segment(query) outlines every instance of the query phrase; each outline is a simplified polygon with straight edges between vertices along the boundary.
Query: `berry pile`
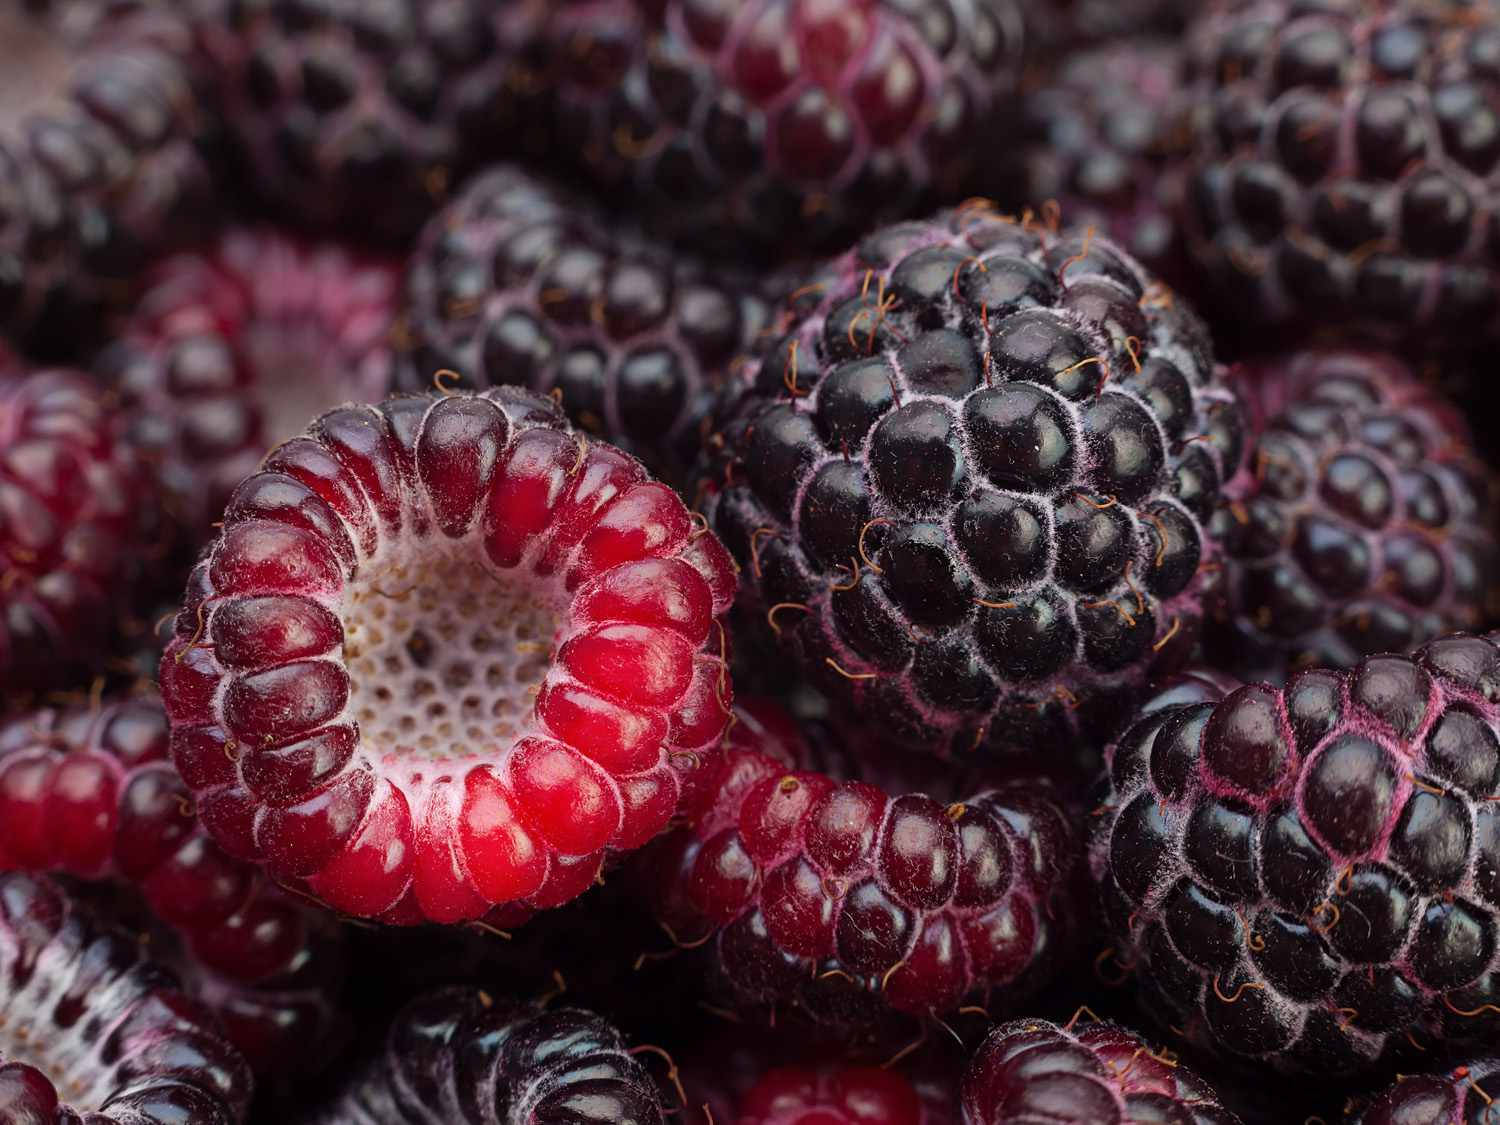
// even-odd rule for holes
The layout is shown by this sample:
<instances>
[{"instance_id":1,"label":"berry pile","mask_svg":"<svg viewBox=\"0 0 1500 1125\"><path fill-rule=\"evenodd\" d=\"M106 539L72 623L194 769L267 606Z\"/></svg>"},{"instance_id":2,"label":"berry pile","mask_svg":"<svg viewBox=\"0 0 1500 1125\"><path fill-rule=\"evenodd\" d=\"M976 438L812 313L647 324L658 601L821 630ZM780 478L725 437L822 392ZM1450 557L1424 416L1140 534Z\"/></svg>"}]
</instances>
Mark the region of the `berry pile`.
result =
<instances>
[{"instance_id":1,"label":"berry pile","mask_svg":"<svg viewBox=\"0 0 1500 1125\"><path fill-rule=\"evenodd\" d=\"M1288 1125L1469 1125L1500 1113L1500 444L1488 419L1500 291L1500 0L0 0L0 1125Z\"/></svg>"}]
</instances>

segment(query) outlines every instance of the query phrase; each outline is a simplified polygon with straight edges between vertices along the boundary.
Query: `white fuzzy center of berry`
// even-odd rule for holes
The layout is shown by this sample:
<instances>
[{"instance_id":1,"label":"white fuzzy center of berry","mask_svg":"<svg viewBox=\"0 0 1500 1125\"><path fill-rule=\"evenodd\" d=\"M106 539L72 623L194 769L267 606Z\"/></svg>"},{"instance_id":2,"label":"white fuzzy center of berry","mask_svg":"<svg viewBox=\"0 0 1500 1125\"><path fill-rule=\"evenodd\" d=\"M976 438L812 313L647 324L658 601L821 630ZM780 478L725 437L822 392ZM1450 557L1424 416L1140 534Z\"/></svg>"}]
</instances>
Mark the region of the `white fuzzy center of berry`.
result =
<instances>
[{"instance_id":1,"label":"white fuzzy center of berry","mask_svg":"<svg viewBox=\"0 0 1500 1125\"><path fill-rule=\"evenodd\" d=\"M32 974L23 987L13 989L7 1004L0 1006L0 1059L28 1064L42 1072L55 1085L60 1100L83 1112L97 1111L114 1090L114 1073L98 1056L97 1045L105 1035L96 1022L103 1019L106 1029L112 1021L109 1010L90 1010L100 999L94 993L70 1000L66 998L71 986L76 984L77 965L72 962L63 943L50 943L41 951ZM66 1012L71 1022L62 1026L57 1014ZM114 1020L125 1013L115 1011Z\"/></svg>"},{"instance_id":2,"label":"white fuzzy center of berry","mask_svg":"<svg viewBox=\"0 0 1500 1125\"><path fill-rule=\"evenodd\" d=\"M0 139L8 141L20 135L24 122L66 91L70 70L67 55L43 20L25 13L21 4L12 0L3 0L0 4Z\"/></svg>"},{"instance_id":3,"label":"white fuzzy center of berry","mask_svg":"<svg viewBox=\"0 0 1500 1125\"><path fill-rule=\"evenodd\" d=\"M351 678L350 707L360 726L361 741L378 758L440 760L465 757L511 743L530 724L537 691L548 669L561 620L560 601L550 585L521 574L498 575L474 561L475 544L457 544L450 551L431 543L424 545L421 561L383 565L356 580L348 591L342 613L345 632L345 663Z\"/></svg>"}]
</instances>

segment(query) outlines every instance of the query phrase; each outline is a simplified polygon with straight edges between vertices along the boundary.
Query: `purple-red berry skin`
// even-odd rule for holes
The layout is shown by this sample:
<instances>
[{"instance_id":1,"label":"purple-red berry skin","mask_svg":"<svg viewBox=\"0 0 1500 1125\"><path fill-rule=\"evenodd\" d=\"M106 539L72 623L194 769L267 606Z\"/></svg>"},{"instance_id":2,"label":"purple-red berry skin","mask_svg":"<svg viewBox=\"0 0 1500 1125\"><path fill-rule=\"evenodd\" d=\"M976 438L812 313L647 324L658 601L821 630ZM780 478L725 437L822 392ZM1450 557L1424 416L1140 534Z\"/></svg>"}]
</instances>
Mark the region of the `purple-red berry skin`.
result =
<instances>
[{"instance_id":1,"label":"purple-red berry skin","mask_svg":"<svg viewBox=\"0 0 1500 1125\"><path fill-rule=\"evenodd\" d=\"M126 417L103 387L83 373L57 369L28 369L8 357L0 344L0 697L18 691L56 688L79 682L103 662L103 649L116 638L116 624L130 614L132 597L148 580L152 560L162 552L159 502L145 456L128 434Z\"/></svg>"},{"instance_id":2,"label":"purple-red berry skin","mask_svg":"<svg viewBox=\"0 0 1500 1125\"><path fill-rule=\"evenodd\" d=\"M1082 903L1077 868L1079 844L1067 806L1047 783L1034 779L982 788L946 805L920 792L903 793L822 772L791 720L774 705L761 703L741 709L720 756L697 773L681 812L690 825L668 834L639 859L658 916L681 943L711 939L712 972L736 1007L761 1016L791 1007L812 1021L861 1033L902 1025L902 1017L941 1017L977 995L1013 1003L1040 986L1068 956Z\"/></svg>"},{"instance_id":3,"label":"purple-red berry skin","mask_svg":"<svg viewBox=\"0 0 1500 1125\"><path fill-rule=\"evenodd\" d=\"M6 1122L69 1125L145 1125L149 1123L192 1122L196 1125L236 1125L246 1119L252 1080L243 1058L225 1041L209 1015L183 992L170 973L144 956L141 946L103 925L48 879L15 872L0 875L0 1007L5 1017L0 1029L0 1096Z\"/></svg>"},{"instance_id":4,"label":"purple-red berry skin","mask_svg":"<svg viewBox=\"0 0 1500 1125\"><path fill-rule=\"evenodd\" d=\"M571 0L552 6L542 38L557 98L559 150L606 190L624 192L652 228L672 238L736 255L775 253L796 255L833 250L872 225L975 194L982 135L1009 133L1022 43L1021 19L1012 0L854 0L759 0L729 5L688 0Z\"/></svg>"},{"instance_id":5,"label":"purple-red berry skin","mask_svg":"<svg viewBox=\"0 0 1500 1125\"><path fill-rule=\"evenodd\" d=\"M1500 1091L1500 1059L1490 1056L1465 1061L1444 1072L1398 1074L1392 1084L1367 1099L1357 1115L1350 1111L1350 1125L1496 1125L1500 1120L1500 1105L1496 1099Z\"/></svg>"},{"instance_id":6,"label":"purple-red berry skin","mask_svg":"<svg viewBox=\"0 0 1500 1125\"><path fill-rule=\"evenodd\" d=\"M703 261L628 231L581 199L514 166L500 165L476 177L428 225L407 274L401 325L403 387L415 391L431 390L437 372L450 371L469 387L515 384L555 396L576 426L642 457L653 468L679 481L697 459L712 404L744 354L756 345L770 313L763 282L741 267Z\"/></svg>"},{"instance_id":7,"label":"purple-red berry skin","mask_svg":"<svg viewBox=\"0 0 1500 1125\"><path fill-rule=\"evenodd\" d=\"M1481 628L1500 588L1496 524L1496 477L1477 455L1467 420L1406 363L1386 353L1324 348L1249 362L1235 372L1236 385L1255 421L1244 469L1231 486L1212 528L1225 547L1226 593L1223 626L1210 631L1210 651L1221 666L1250 678L1284 679L1290 669L1311 666L1347 667L1375 652L1405 652L1444 633Z\"/></svg>"},{"instance_id":8,"label":"purple-red berry skin","mask_svg":"<svg viewBox=\"0 0 1500 1125\"><path fill-rule=\"evenodd\" d=\"M1133 1032L1113 1024L1096 1022L1075 1028L1072 1023L1062 1027L1039 1018L1022 1018L995 1027L970 1059L962 1077L962 1125L1032 1125L1141 1125L1158 1122L1174 1125L1238 1125L1239 1119L1221 1105L1214 1091L1197 1074L1165 1051L1159 1054Z\"/></svg>"},{"instance_id":9,"label":"purple-red berry skin","mask_svg":"<svg viewBox=\"0 0 1500 1125\"><path fill-rule=\"evenodd\" d=\"M1500 167L1500 129L1493 107L1500 88L1500 16L1490 0L1382 0L1378 3L1304 3L1300 0L1235 0L1201 7L1188 32L1189 97L1194 109L1194 135L1183 218L1192 255L1229 323L1275 325L1284 334L1342 329L1361 340L1406 345L1426 352L1461 351L1476 337L1492 338L1500 319L1500 279L1493 222L1495 173Z\"/></svg>"},{"instance_id":10,"label":"purple-red berry skin","mask_svg":"<svg viewBox=\"0 0 1500 1125\"><path fill-rule=\"evenodd\" d=\"M476 988L453 988L425 995L406 1007L391 1024L383 1049L352 1077L331 1102L309 1116L311 1125L381 1125L426 1117L453 1125L552 1125L664 1125L666 1118L660 1093L646 1068L627 1050L620 1032L598 1015L575 1008L542 1009L507 1003Z\"/></svg>"},{"instance_id":11,"label":"purple-red berry skin","mask_svg":"<svg viewBox=\"0 0 1500 1125\"><path fill-rule=\"evenodd\" d=\"M1282 689L1207 676L1176 684L1151 703L1109 752L1109 788L1096 821L1091 859L1108 929L1152 1016L1199 1047L1272 1070L1293 1074L1365 1074L1418 1044L1480 1040L1494 1033L1500 920L1500 637L1438 638L1409 657L1373 655L1347 671L1312 669L1295 674Z\"/></svg>"},{"instance_id":12,"label":"purple-red berry skin","mask_svg":"<svg viewBox=\"0 0 1500 1125\"><path fill-rule=\"evenodd\" d=\"M1078 747L1117 731L1143 685L1186 659L1217 586L1216 543L1204 533L1225 482L1238 466L1243 438L1239 408L1213 363L1206 330L1182 300L1101 235L1085 230L1053 230L975 205L874 231L784 302L764 348L738 382L699 472L705 515L741 564L741 606L752 626L774 636L802 675L839 706L897 742L953 757Z\"/></svg>"}]
</instances>

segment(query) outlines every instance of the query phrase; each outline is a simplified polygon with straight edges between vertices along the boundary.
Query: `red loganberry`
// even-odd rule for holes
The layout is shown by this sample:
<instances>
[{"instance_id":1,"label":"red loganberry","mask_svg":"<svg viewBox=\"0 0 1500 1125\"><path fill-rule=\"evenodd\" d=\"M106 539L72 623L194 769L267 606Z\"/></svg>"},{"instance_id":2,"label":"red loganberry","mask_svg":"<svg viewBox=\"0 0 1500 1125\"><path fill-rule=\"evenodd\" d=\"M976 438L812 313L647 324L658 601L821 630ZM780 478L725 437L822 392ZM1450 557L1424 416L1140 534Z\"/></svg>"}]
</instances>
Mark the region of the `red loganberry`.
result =
<instances>
[{"instance_id":1,"label":"red loganberry","mask_svg":"<svg viewBox=\"0 0 1500 1125\"><path fill-rule=\"evenodd\" d=\"M725 752L700 772L683 810L691 825L666 837L641 859L659 918L682 943L714 937L714 960L737 1005L750 1008L793 1006L819 1022L868 1027L895 1013L924 1016L950 1011L975 992L1001 990L1008 1001L1039 984L1066 941L1069 907L1080 896L1076 877L1081 847L1068 814L1043 781L1002 783L947 807L920 792L897 796L865 781L842 780L808 768L810 750L788 735L784 719L765 721L775 706L760 702L739 711L740 720L726 739Z\"/></svg>"},{"instance_id":2,"label":"red loganberry","mask_svg":"<svg viewBox=\"0 0 1500 1125\"><path fill-rule=\"evenodd\" d=\"M333 243L304 244L274 231L234 227L211 246L166 258L148 275L144 292L95 366L132 407L133 436L152 453L171 504L186 524L205 534L238 483L255 470L266 450L300 432L309 417L347 401L378 401L391 391L392 354L388 345L397 287L396 264L362 256Z\"/></svg>"},{"instance_id":3,"label":"red loganberry","mask_svg":"<svg viewBox=\"0 0 1500 1125\"><path fill-rule=\"evenodd\" d=\"M571 432L554 402L512 387L472 395L397 396L377 406L336 409L272 453L231 499L220 535L194 570L160 673L176 762L212 835L228 853L258 862L342 912L398 924L477 920L497 906L547 908L574 898L595 879L606 852L640 847L676 812L683 772L717 741L729 716L726 635L717 620L733 599L736 577L727 554L672 493L621 451Z\"/></svg>"},{"instance_id":4,"label":"red loganberry","mask_svg":"<svg viewBox=\"0 0 1500 1125\"><path fill-rule=\"evenodd\" d=\"M925 1104L909 1080L898 1072L876 1068L851 1068L824 1071L806 1067L784 1067L768 1071L741 1102L736 1125L934 1125L941 1118Z\"/></svg>"},{"instance_id":5,"label":"red loganberry","mask_svg":"<svg viewBox=\"0 0 1500 1125\"><path fill-rule=\"evenodd\" d=\"M0 348L0 691L54 686L84 672L110 636L110 625L141 581L156 534L157 507L142 457L123 432L124 421L95 380L63 369L25 371Z\"/></svg>"},{"instance_id":6,"label":"red loganberry","mask_svg":"<svg viewBox=\"0 0 1500 1125\"><path fill-rule=\"evenodd\" d=\"M138 889L155 915L177 930L188 953L180 967L192 993L218 1016L233 1040L257 1067L305 1055L310 1045L324 1041L337 1023L332 1005L339 981L337 938L325 917L278 890L255 866L229 856L211 839L196 818L192 796L169 759L167 719L155 698L109 700L90 708L48 709L25 713L0 724L0 869L107 879Z\"/></svg>"}]
</instances>

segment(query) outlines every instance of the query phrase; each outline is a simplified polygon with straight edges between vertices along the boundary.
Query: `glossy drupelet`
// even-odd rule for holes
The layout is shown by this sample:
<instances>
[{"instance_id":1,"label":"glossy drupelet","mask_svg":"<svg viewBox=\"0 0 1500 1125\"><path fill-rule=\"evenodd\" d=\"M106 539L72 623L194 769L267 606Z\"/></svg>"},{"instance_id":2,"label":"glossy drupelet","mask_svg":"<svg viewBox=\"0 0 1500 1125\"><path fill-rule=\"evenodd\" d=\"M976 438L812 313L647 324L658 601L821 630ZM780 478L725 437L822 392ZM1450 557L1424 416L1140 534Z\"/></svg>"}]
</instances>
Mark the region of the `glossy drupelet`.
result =
<instances>
[{"instance_id":1,"label":"glossy drupelet","mask_svg":"<svg viewBox=\"0 0 1500 1125\"><path fill-rule=\"evenodd\" d=\"M151 911L175 930L188 954L181 974L188 991L211 1011L257 1071L311 1069L338 1028L337 997L342 939L328 917L277 889L256 867L222 852L197 821L191 796L169 759L168 723L158 700L145 696L18 714L0 723L0 869L108 880L137 889Z\"/></svg>"},{"instance_id":2,"label":"glossy drupelet","mask_svg":"<svg viewBox=\"0 0 1500 1125\"><path fill-rule=\"evenodd\" d=\"M14 0L0 9L0 329L51 353L74 355L95 335L99 310L146 259L202 223L210 196L207 171L197 147L207 125L196 95L190 32L185 21L168 6L137 0Z\"/></svg>"},{"instance_id":3,"label":"glossy drupelet","mask_svg":"<svg viewBox=\"0 0 1500 1125\"><path fill-rule=\"evenodd\" d=\"M1375 655L1348 671L1310 670L1293 675L1284 689L1242 685L1205 673L1164 688L1110 752L1109 792L1096 812L1091 866L1101 888L1106 926L1123 964L1134 969L1145 1009L1196 1046L1270 1070L1325 1076L1367 1072L1411 1054L1494 1035L1500 990L1500 802L1500 635L1454 636L1426 644L1411 658Z\"/></svg>"},{"instance_id":4,"label":"glossy drupelet","mask_svg":"<svg viewBox=\"0 0 1500 1125\"><path fill-rule=\"evenodd\" d=\"M510 152L524 131L545 129L546 115L532 106L533 79L524 61L527 42L545 5L532 0L496 4L487 0L293 0L189 0L204 56L214 69L218 107L244 171L244 184L289 222L391 248L404 248L448 193L471 170Z\"/></svg>"},{"instance_id":5,"label":"glossy drupelet","mask_svg":"<svg viewBox=\"0 0 1500 1125\"><path fill-rule=\"evenodd\" d=\"M615 228L594 206L515 167L499 166L477 177L428 226L407 275L400 344L409 354L401 371L408 390L429 390L436 372L450 370L475 387L517 383L542 393L555 393L574 424L645 458L652 466L679 479L699 454L706 417L736 358L756 344L770 314L762 283L741 269L706 263Z\"/></svg>"},{"instance_id":6,"label":"glossy drupelet","mask_svg":"<svg viewBox=\"0 0 1500 1125\"><path fill-rule=\"evenodd\" d=\"M1145 1125L1157 1122L1174 1125L1238 1125L1239 1119L1220 1104L1217 1095L1207 1083L1167 1051L1157 1052L1131 1030L1109 1023L1059 1026L1042 1019L1026 1017L995 1027L970 1059L962 1079L961 1104L963 1125L1011 1125L1034 1122L1052 1125Z\"/></svg>"},{"instance_id":7,"label":"glossy drupelet","mask_svg":"<svg viewBox=\"0 0 1500 1125\"><path fill-rule=\"evenodd\" d=\"M174 759L212 836L229 854L253 860L342 912L397 923L480 919L498 905L543 909L572 899L594 881L607 852L637 848L662 828L677 809L682 781L725 728L730 702L721 616L733 597L735 578L728 554L666 486L652 481L634 458L570 430L554 402L513 387L476 394L404 396L327 413L276 452L235 492L219 537L193 572L160 672Z\"/></svg>"},{"instance_id":8,"label":"glossy drupelet","mask_svg":"<svg viewBox=\"0 0 1500 1125\"><path fill-rule=\"evenodd\" d=\"M132 410L133 438L150 454L174 512L202 542L239 481L254 472L268 449L300 433L311 416L347 402L378 402L392 390L394 356L389 343L397 303L398 273L395 264L331 243L303 243L271 229L231 228L210 245L161 260L144 278L143 292L93 366Z\"/></svg>"},{"instance_id":9,"label":"glossy drupelet","mask_svg":"<svg viewBox=\"0 0 1500 1125\"><path fill-rule=\"evenodd\" d=\"M707 245L741 260L755 251L797 255L833 250L872 225L973 194L982 144L1003 143L1013 118L1022 36L1015 0L857 0L853 3L759 0L729 5L699 0L570 0L553 6L545 29L546 83L557 91L559 150L574 159L593 183L626 196L654 230L697 247Z\"/></svg>"},{"instance_id":10,"label":"glossy drupelet","mask_svg":"<svg viewBox=\"0 0 1500 1125\"><path fill-rule=\"evenodd\" d=\"M1225 548L1227 600L1224 628L1210 630L1210 651L1219 666L1249 678L1283 681L1290 668L1318 665L1344 667L1377 652L1405 652L1444 633L1481 628L1500 588L1500 552L1496 540L1496 478L1476 453L1465 419L1400 360L1381 353L1313 349L1249 364L1236 373L1241 396L1255 420L1244 471L1228 488L1229 500L1214 519L1213 531Z\"/></svg>"},{"instance_id":11,"label":"glossy drupelet","mask_svg":"<svg viewBox=\"0 0 1500 1125\"><path fill-rule=\"evenodd\" d=\"M1350 1114L1351 1125L1496 1125L1500 1118L1500 1059L1485 1057L1471 1060L1439 1073L1398 1075L1394 1083L1374 1096L1357 1115Z\"/></svg>"},{"instance_id":12,"label":"glossy drupelet","mask_svg":"<svg viewBox=\"0 0 1500 1125\"><path fill-rule=\"evenodd\" d=\"M252 1080L243 1059L224 1039L208 1014L182 991L170 973L145 958L138 944L104 927L49 880L26 874L0 873L0 1116L19 1125L156 1125L168 1122L191 1122L195 1125L236 1125L246 1119Z\"/></svg>"},{"instance_id":13,"label":"glossy drupelet","mask_svg":"<svg viewBox=\"0 0 1500 1125\"><path fill-rule=\"evenodd\" d=\"M1201 8L1188 36L1189 96L1196 109L1185 222L1191 252L1208 275L1228 318L1302 330L1355 329L1363 341L1385 340L1428 350L1454 350L1500 329L1500 239L1492 222L1500 160L1500 6L1492 0L1235 0Z\"/></svg>"},{"instance_id":14,"label":"glossy drupelet","mask_svg":"<svg viewBox=\"0 0 1500 1125\"><path fill-rule=\"evenodd\" d=\"M1156 275L1178 287L1186 277L1177 211L1181 192L1180 168L1186 147L1181 91L1181 47L1169 38L1126 39L1067 55L1055 68L1041 68L1024 101L1025 144L1004 150L999 158L1003 172L993 192L1019 214L1027 207L1043 221L1063 220L1080 231L1090 226L1119 244Z\"/></svg>"},{"instance_id":15,"label":"glossy drupelet","mask_svg":"<svg viewBox=\"0 0 1500 1125\"><path fill-rule=\"evenodd\" d=\"M86 374L58 369L29 370L8 354L0 340L0 699L15 692L60 689L79 684L101 663L119 622L132 610L131 601L161 549L160 511L146 459L127 433L127 422L112 396Z\"/></svg>"},{"instance_id":16,"label":"glossy drupelet","mask_svg":"<svg viewBox=\"0 0 1500 1125\"><path fill-rule=\"evenodd\" d=\"M884 1029L896 1016L941 1017L966 1001L1008 1007L1042 984L1067 953L1084 900L1078 876L1081 846L1068 810L1046 783L1035 779L998 784L946 805L918 791L902 795L861 780L836 778L812 766L817 756L803 741L791 719L773 704L762 701L738 711L722 756L696 775L681 812L688 823L643 853L640 862L658 916L676 941L688 945L709 939L714 976L735 1006L765 1018L794 1009L810 1020L858 1033Z\"/></svg>"},{"instance_id":17,"label":"glossy drupelet","mask_svg":"<svg viewBox=\"0 0 1500 1125\"><path fill-rule=\"evenodd\" d=\"M305 1118L306 1125L399 1125L406 1122L439 1121L452 1125L661 1125L668 1120L656 1085L641 1063L627 1049L619 1031L595 1014L575 1008L546 1009L504 1002L476 988L440 990L414 1001L393 1020L383 1050L363 1066L330 1103Z\"/></svg>"},{"instance_id":18,"label":"glossy drupelet","mask_svg":"<svg viewBox=\"0 0 1500 1125\"><path fill-rule=\"evenodd\" d=\"M741 394L708 447L700 483L702 510L742 567L741 607L760 630L774 633L807 680L887 737L942 755L1076 749L1117 731L1148 678L1177 668L1190 652L1217 582L1216 547L1203 530L1239 460L1244 428L1233 395L1215 371L1206 331L1182 301L1102 236L1078 229L1057 233L977 205L873 232L783 303L768 347L737 384Z\"/></svg>"}]
</instances>

